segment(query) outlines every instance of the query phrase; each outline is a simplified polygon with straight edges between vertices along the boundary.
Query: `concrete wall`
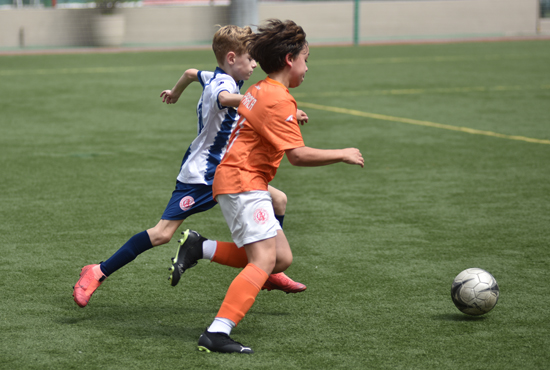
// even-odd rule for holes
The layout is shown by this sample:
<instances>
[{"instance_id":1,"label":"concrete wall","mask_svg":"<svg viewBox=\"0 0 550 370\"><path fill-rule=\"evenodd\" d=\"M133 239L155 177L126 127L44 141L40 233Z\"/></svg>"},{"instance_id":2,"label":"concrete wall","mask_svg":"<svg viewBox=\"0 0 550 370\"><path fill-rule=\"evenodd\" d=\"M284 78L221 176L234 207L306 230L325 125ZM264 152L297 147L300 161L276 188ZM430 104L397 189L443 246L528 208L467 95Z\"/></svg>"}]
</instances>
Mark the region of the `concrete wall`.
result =
<instances>
[{"instance_id":1,"label":"concrete wall","mask_svg":"<svg viewBox=\"0 0 550 370\"><path fill-rule=\"evenodd\" d=\"M210 44L213 36L217 29L215 25L222 25L229 24L229 12L226 6L188 6L167 8L163 7L149 8L132 8L124 9L126 16L126 35L125 44L153 44L172 45L185 44L189 45L198 44Z\"/></svg>"},{"instance_id":2,"label":"concrete wall","mask_svg":"<svg viewBox=\"0 0 550 370\"><path fill-rule=\"evenodd\" d=\"M420 0L416 1L369 1L360 3L360 41L385 40L439 39L506 36L531 36L542 30L546 32L548 27L546 22L540 23L538 17L538 0ZM129 46L144 45L165 46L209 44L215 29L214 25L229 23L229 6L186 6L182 7L155 7L122 9L126 19L124 45ZM16 10L0 10L0 48L19 48L22 42L25 47L54 47L89 46L93 45L91 20L95 10L89 9L20 9ZM292 19L305 28L310 43L353 42L353 1L331 2L260 2L258 9L260 21L269 18Z\"/></svg>"},{"instance_id":3,"label":"concrete wall","mask_svg":"<svg viewBox=\"0 0 550 370\"><path fill-rule=\"evenodd\" d=\"M229 17L226 7L190 6L186 7L129 8L120 10L125 16L125 31L124 44L131 45L184 45L209 44L215 31L215 24L227 24ZM16 10L0 10L0 48L7 48L20 47L22 40L25 47L65 47L94 46L92 19L97 15L97 10L93 9L20 9Z\"/></svg>"},{"instance_id":4,"label":"concrete wall","mask_svg":"<svg viewBox=\"0 0 550 370\"><path fill-rule=\"evenodd\" d=\"M370 7L361 11L362 24L364 27L361 32L361 36L366 39L377 38L402 38L406 36L417 38L430 38L476 36L503 36L530 35L536 33L536 26L538 18L538 0L457 0L441 2L426 1L413 3L407 2L396 3L394 11L390 14L379 3L375 3ZM411 22L414 18L415 22Z\"/></svg>"},{"instance_id":5,"label":"concrete wall","mask_svg":"<svg viewBox=\"0 0 550 370\"><path fill-rule=\"evenodd\" d=\"M538 11L538 0L448 0L432 1L369 1L360 3L360 23L359 32L361 41L380 40L444 39L472 37L535 35L537 31ZM260 7L260 20L272 17L283 19L292 19L305 28L309 41L353 41L353 2L309 2L305 3L293 2L291 3L262 3Z\"/></svg>"},{"instance_id":6,"label":"concrete wall","mask_svg":"<svg viewBox=\"0 0 550 370\"><path fill-rule=\"evenodd\" d=\"M57 47L85 45L91 45L90 34L90 22L91 16L94 12L88 9L84 10L44 9L22 9L20 10L0 10L0 47L18 47L22 42L26 47L30 46Z\"/></svg>"},{"instance_id":7,"label":"concrete wall","mask_svg":"<svg viewBox=\"0 0 550 370\"><path fill-rule=\"evenodd\" d=\"M291 19L304 28L307 38L310 43L321 42L351 42L353 39L353 33L354 5L352 1L342 2L309 2L273 2L261 3L259 10L259 19L263 20L271 18L277 18L282 20ZM360 7L366 8L370 8L371 3L363 2ZM389 2L385 4L392 6Z\"/></svg>"}]
</instances>

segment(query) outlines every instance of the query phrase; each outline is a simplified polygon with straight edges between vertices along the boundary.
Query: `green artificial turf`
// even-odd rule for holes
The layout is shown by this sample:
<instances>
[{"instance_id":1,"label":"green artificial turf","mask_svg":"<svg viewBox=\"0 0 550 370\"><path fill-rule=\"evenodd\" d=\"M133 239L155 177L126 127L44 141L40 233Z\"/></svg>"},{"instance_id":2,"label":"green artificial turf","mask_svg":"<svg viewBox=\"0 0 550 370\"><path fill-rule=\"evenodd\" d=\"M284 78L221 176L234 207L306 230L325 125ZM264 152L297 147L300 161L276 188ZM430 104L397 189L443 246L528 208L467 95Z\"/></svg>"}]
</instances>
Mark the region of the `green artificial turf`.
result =
<instances>
[{"instance_id":1,"label":"green artificial turf","mask_svg":"<svg viewBox=\"0 0 550 370\"><path fill-rule=\"evenodd\" d=\"M296 295L264 291L231 336L256 350L253 356L210 354L197 351L197 338L214 317L228 286L239 270L203 261L186 273L177 288L168 282L170 259L176 251L176 236L170 244L150 250L108 278L83 310L74 303L71 295L81 267L107 259L131 236L156 224L171 194L184 152L196 133L195 109L201 85L190 86L176 105L162 105L159 92L171 88L186 68L214 69L214 56L210 50L130 53L0 56L0 369L540 369L550 368L550 218L549 41L514 42L334 47L311 47L305 83L292 92L311 120L301 129L307 146L322 148L358 147L363 153L366 168L341 164L316 168L296 168L284 160L273 184L289 196L284 228L295 256L287 275L309 286L305 292ZM455 308L450 297L451 282L461 270L476 266L492 272L501 288L500 300L492 312L480 317L467 317ZM213 239L227 240L231 237L218 207L184 221L181 229L192 228ZM259 67L245 88L264 76Z\"/></svg>"}]
</instances>

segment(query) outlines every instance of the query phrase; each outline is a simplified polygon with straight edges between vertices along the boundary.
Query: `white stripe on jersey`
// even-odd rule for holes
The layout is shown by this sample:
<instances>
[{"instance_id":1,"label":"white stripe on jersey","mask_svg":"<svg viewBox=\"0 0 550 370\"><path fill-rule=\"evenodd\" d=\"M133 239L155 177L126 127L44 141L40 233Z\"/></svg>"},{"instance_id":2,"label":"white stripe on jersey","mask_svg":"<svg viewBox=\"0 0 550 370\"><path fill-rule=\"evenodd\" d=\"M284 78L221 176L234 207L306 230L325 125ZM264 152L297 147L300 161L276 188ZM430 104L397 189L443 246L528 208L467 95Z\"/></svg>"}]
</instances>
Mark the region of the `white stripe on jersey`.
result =
<instances>
[{"instance_id":1,"label":"white stripe on jersey","mask_svg":"<svg viewBox=\"0 0 550 370\"><path fill-rule=\"evenodd\" d=\"M214 72L198 71L199 80L204 89L197 106L198 128L198 134L189 147L182 161L181 169L177 179L183 183L212 185L215 169L225 154L229 137L238 117L236 108L221 106L218 99L219 94L224 91L235 94L239 94L243 81L236 83L234 79L218 67Z\"/></svg>"}]
</instances>

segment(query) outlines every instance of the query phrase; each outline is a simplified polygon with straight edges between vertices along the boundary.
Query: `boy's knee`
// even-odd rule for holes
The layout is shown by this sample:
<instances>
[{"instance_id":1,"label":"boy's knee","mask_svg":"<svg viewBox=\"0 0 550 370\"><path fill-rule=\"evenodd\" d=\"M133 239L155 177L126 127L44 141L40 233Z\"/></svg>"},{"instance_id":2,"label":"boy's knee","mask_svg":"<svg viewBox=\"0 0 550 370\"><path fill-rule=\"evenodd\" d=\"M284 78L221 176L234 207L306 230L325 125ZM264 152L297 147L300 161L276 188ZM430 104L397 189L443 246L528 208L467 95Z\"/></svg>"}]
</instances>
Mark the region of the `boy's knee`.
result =
<instances>
[{"instance_id":1,"label":"boy's knee","mask_svg":"<svg viewBox=\"0 0 550 370\"><path fill-rule=\"evenodd\" d=\"M286 256L285 257L282 262L285 270L291 265L293 261L293 257L291 253L290 255Z\"/></svg>"},{"instance_id":2,"label":"boy's knee","mask_svg":"<svg viewBox=\"0 0 550 370\"><path fill-rule=\"evenodd\" d=\"M273 269L273 273L277 273L282 272L289 268L292 263L293 259L292 253L288 253L277 257L277 260Z\"/></svg>"},{"instance_id":3,"label":"boy's knee","mask_svg":"<svg viewBox=\"0 0 550 370\"><path fill-rule=\"evenodd\" d=\"M149 235L151 242L152 246L157 246L166 244L170 242L173 235L165 230L159 230L155 228L148 230Z\"/></svg>"},{"instance_id":4,"label":"boy's knee","mask_svg":"<svg viewBox=\"0 0 550 370\"><path fill-rule=\"evenodd\" d=\"M278 191L273 194L272 195L272 199L274 211L276 215L284 215L286 211L287 199L287 197L285 193L281 191Z\"/></svg>"}]
</instances>

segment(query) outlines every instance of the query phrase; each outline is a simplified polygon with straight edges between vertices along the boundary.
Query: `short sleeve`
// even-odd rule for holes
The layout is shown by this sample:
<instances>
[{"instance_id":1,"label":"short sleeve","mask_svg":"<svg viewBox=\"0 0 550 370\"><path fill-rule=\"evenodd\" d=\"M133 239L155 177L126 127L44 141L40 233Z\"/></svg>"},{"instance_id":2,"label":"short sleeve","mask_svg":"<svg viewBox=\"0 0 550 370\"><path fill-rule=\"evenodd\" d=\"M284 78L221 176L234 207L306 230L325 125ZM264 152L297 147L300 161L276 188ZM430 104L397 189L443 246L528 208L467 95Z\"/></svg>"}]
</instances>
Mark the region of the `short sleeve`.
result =
<instances>
[{"instance_id":1,"label":"short sleeve","mask_svg":"<svg viewBox=\"0 0 550 370\"><path fill-rule=\"evenodd\" d=\"M224 91L234 94L239 93L239 89L236 83L233 78L225 74L222 78L221 76L212 81L212 98L216 100L216 105L220 110L225 108L227 108L220 104L219 99L219 94Z\"/></svg>"},{"instance_id":2,"label":"short sleeve","mask_svg":"<svg viewBox=\"0 0 550 370\"><path fill-rule=\"evenodd\" d=\"M304 146L303 138L300 129L296 116L297 106L295 101L291 100L283 100L270 109L270 116L267 122L260 127L260 134L273 145L276 150L280 151L284 151Z\"/></svg>"},{"instance_id":3,"label":"short sleeve","mask_svg":"<svg viewBox=\"0 0 550 370\"><path fill-rule=\"evenodd\" d=\"M199 81L203 88L204 88L207 83L213 78L214 74L214 72L206 71L198 71L198 75Z\"/></svg>"}]
</instances>

